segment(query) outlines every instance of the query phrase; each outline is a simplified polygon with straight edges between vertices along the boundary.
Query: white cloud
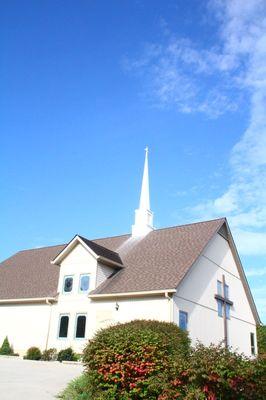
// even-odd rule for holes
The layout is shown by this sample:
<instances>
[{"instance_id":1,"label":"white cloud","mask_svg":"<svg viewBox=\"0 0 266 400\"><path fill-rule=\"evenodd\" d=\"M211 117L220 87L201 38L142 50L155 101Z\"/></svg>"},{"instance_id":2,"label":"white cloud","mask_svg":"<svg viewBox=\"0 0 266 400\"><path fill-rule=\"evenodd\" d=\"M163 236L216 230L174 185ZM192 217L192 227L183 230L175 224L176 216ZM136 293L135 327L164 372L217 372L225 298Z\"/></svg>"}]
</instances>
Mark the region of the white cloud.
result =
<instances>
[{"instance_id":1,"label":"white cloud","mask_svg":"<svg viewBox=\"0 0 266 400\"><path fill-rule=\"evenodd\" d=\"M238 66L238 60L230 54L224 53L221 47L215 47L208 49L197 48L190 40L176 37L168 35L165 43L158 45L154 44L146 45L141 56L134 60L125 59L123 64L126 70L141 75L141 82L145 82L146 86L145 91L148 98L156 105L161 107L166 106L174 107L179 111L185 113L199 112L204 114L211 118L215 118L226 112L233 112L238 108L239 96L239 84L236 79L231 79L230 84L227 78L229 72L234 71ZM234 97L230 93L234 87ZM204 74L205 80L201 79ZM217 74L219 74L219 79L217 79Z\"/></svg>"},{"instance_id":2,"label":"white cloud","mask_svg":"<svg viewBox=\"0 0 266 400\"><path fill-rule=\"evenodd\" d=\"M241 255L266 255L266 0L210 0L208 7L212 21L216 18L214 26L218 28L219 38L216 46L208 48L198 46L189 39L171 36L168 31L164 44L148 46L140 60L129 62L135 72L143 74L141 81L146 82L147 90L152 100L161 106L174 107L180 112L187 113L198 112L206 114L209 118L218 118L222 113L234 112L241 104L241 98L244 97L249 109L247 128L232 150L230 157L231 180L229 185L218 197L206 199L189 211L199 220L227 215ZM258 299L260 306L265 305L266 297ZM263 273L255 276L265 276Z\"/></svg>"},{"instance_id":3,"label":"white cloud","mask_svg":"<svg viewBox=\"0 0 266 400\"><path fill-rule=\"evenodd\" d=\"M246 276L249 277L257 277L266 276L266 267L262 268L250 268L245 271L246 272ZM265 291L266 293L266 290Z\"/></svg>"},{"instance_id":4,"label":"white cloud","mask_svg":"<svg viewBox=\"0 0 266 400\"><path fill-rule=\"evenodd\" d=\"M200 218L214 217L224 215L228 217L241 254L253 255L266 254L266 2L262 0L250 0L246 2L237 0L231 1L216 1L211 3L211 7L216 13L220 22L220 31L222 42L222 54L231 61L229 67L231 74L226 76L238 84L250 99L250 109L248 126L242 137L232 150L230 158L231 174L231 184L219 197L205 201L195 207L192 211Z\"/></svg>"}]
</instances>

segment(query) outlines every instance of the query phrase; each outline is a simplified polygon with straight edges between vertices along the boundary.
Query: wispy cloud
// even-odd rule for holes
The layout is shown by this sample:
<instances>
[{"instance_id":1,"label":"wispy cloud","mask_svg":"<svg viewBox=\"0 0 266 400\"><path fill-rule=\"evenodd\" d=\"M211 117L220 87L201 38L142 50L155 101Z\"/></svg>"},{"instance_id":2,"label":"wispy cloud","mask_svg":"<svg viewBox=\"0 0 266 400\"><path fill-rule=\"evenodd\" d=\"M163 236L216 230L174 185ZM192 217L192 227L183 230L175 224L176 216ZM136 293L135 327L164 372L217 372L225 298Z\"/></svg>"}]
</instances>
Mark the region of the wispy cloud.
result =
<instances>
[{"instance_id":1,"label":"wispy cloud","mask_svg":"<svg viewBox=\"0 0 266 400\"><path fill-rule=\"evenodd\" d=\"M249 277L255 277L266 276L266 267L264 268L250 268L246 270L246 276ZM265 291L266 293L266 290Z\"/></svg>"},{"instance_id":2,"label":"wispy cloud","mask_svg":"<svg viewBox=\"0 0 266 400\"><path fill-rule=\"evenodd\" d=\"M208 6L209 17L216 18L219 34L219 39L214 47L209 48L196 46L189 38L178 38L168 32L161 43L146 44L142 56L134 60L127 60L125 64L127 69L141 75L142 79L147 85L147 92L155 103L160 106L171 106L184 113L201 112L212 118L217 118L223 113L236 111L243 95L249 105L248 126L242 137L232 150L230 158L231 184L218 198L206 199L191 210L193 214L199 218L206 218L227 215L234 232L241 254L266 254L266 60L266 0L251 0L244 2L240 0L212 0Z\"/></svg>"},{"instance_id":3,"label":"wispy cloud","mask_svg":"<svg viewBox=\"0 0 266 400\"><path fill-rule=\"evenodd\" d=\"M242 88L250 98L250 111L248 127L240 140L233 148L230 156L231 176L231 183L227 190L218 197L198 205L193 210L200 216L207 216L227 215L234 231L241 254L266 254L266 111L266 2L259 0L250 0L249 2L235 1L216 1L212 8L220 20L224 52L233 60L233 65L240 65L233 75L233 79L238 81Z\"/></svg>"},{"instance_id":4,"label":"wispy cloud","mask_svg":"<svg viewBox=\"0 0 266 400\"><path fill-rule=\"evenodd\" d=\"M231 177L230 185L217 197L206 199L188 211L198 219L227 215L241 255L266 255L266 4L265 0L211 0L208 5L208 12L212 20L216 19L219 38L214 48L199 47L187 38L178 38L168 32L163 43L147 46L142 57L135 61L128 62L127 68L143 76L152 99L160 105L174 107L180 112L187 113L198 112L206 114L209 118L218 118L222 113L234 112L240 106L243 96L248 107L247 129L231 151L229 162ZM264 269L249 271L249 276L265 276ZM266 297L261 297L258 302L265 305Z\"/></svg>"},{"instance_id":5,"label":"wispy cloud","mask_svg":"<svg viewBox=\"0 0 266 400\"><path fill-rule=\"evenodd\" d=\"M201 112L212 118L217 118L223 113L236 111L243 95L249 105L249 116L248 126L242 137L232 150L230 158L231 182L228 188L217 198L207 199L193 208L192 213L199 218L206 218L227 215L234 232L241 254L266 254L266 61L266 0L250 0L246 2L239 0L213 0L209 3L208 10L210 16L217 19L220 38L215 47L207 48L197 46L187 38L178 38L168 32L163 43L146 45L142 56L135 60L127 60L127 69L146 77L141 80L147 83L149 96L160 106L171 106L184 113Z\"/></svg>"},{"instance_id":6,"label":"wispy cloud","mask_svg":"<svg viewBox=\"0 0 266 400\"><path fill-rule=\"evenodd\" d=\"M185 113L199 112L205 114L210 118L215 118L226 112L232 112L237 109L241 98L240 91L242 84L239 79L228 79L228 75L237 71L240 65L238 59L233 55L222 48L222 44L208 49L199 48L186 38L178 38L168 32L164 43L160 44L146 44L141 55L135 59L125 59L123 64L125 69L138 75L141 75L142 81L145 85L145 91L146 95L153 104L162 107L166 106L174 107L179 111ZM232 90L234 90L234 96L232 96ZM219 79L216 78L218 73Z\"/></svg>"}]
</instances>

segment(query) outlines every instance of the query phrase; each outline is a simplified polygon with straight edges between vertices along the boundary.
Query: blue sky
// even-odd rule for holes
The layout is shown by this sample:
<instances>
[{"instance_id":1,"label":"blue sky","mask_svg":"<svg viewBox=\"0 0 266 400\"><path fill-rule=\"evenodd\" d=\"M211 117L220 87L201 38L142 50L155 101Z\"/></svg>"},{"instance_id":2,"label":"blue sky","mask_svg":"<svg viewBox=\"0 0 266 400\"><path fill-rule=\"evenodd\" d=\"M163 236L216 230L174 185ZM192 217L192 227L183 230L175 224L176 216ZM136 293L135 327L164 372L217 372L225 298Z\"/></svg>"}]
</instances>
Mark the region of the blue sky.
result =
<instances>
[{"instance_id":1,"label":"blue sky","mask_svg":"<svg viewBox=\"0 0 266 400\"><path fill-rule=\"evenodd\" d=\"M1 43L1 132L0 163L2 244L0 258L4 259L18 250L67 242L77 233L92 238L129 232L138 202L145 146L150 147L151 205L155 215L155 226L161 227L227 215L261 316L266 323L266 71L266 6L264 0L234 1L133 1L13 1L3 3L0 17Z\"/></svg>"}]
</instances>

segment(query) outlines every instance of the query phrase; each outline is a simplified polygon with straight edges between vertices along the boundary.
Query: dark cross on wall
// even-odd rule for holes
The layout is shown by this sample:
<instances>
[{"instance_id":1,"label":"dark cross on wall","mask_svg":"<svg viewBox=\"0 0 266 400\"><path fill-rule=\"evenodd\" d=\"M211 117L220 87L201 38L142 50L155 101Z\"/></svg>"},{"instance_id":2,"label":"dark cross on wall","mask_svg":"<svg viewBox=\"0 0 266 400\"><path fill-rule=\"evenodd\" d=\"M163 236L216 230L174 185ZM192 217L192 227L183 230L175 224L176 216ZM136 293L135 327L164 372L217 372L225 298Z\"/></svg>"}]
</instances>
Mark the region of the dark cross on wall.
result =
<instances>
[{"instance_id":1,"label":"dark cross on wall","mask_svg":"<svg viewBox=\"0 0 266 400\"><path fill-rule=\"evenodd\" d=\"M215 295L215 298L216 300L221 302L222 304L223 315L224 327L224 341L225 347L228 347L228 326L227 313L226 309L228 305L229 309L233 304L233 302L227 297L226 288L227 286L225 281L225 277L223 274L222 279L222 292L220 295L219 293Z\"/></svg>"}]
</instances>

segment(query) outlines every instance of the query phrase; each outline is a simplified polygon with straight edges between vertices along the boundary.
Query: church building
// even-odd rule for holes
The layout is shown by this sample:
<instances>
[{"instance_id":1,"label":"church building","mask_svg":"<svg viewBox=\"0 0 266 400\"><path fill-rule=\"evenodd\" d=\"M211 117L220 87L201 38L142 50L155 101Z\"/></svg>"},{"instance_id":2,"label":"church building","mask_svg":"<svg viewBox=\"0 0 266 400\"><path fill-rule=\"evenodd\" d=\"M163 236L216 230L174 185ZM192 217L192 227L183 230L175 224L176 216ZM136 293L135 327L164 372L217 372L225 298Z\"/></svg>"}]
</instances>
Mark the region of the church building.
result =
<instances>
[{"instance_id":1,"label":"church building","mask_svg":"<svg viewBox=\"0 0 266 400\"><path fill-rule=\"evenodd\" d=\"M81 352L88 339L92 338L97 329L113 324L138 319L151 319L172 322L188 332L193 344L199 341L206 345L221 343L249 356L254 356L257 352L256 325L261 322L231 233L226 218L219 219L160 229L153 228L153 214L150 209L148 165L148 152L146 148L144 170L139 207L135 212L135 220L130 234L101 238L93 240L77 235L67 244L20 251L4 261L0 265L0 345L7 335L15 351L23 355L30 346L36 346L43 350L49 348L63 349L70 346L77 352Z\"/></svg>"}]
</instances>

